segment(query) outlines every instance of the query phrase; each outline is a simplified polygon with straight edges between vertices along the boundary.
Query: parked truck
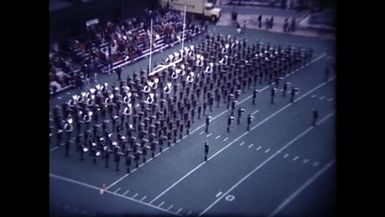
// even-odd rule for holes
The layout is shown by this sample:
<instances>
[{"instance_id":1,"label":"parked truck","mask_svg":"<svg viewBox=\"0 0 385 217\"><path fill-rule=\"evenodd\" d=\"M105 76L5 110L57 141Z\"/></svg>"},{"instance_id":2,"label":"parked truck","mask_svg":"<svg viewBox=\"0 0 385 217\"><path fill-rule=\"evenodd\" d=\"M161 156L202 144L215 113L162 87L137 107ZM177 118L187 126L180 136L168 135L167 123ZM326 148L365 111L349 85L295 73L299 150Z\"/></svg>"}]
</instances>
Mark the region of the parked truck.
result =
<instances>
[{"instance_id":1,"label":"parked truck","mask_svg":"<svg viewBox=\"0 0 385 217\"><path fill-rule=\"evenodd\" d=\"M206 17L207 18L214 22L215 22L220 18L221 14L221 9L217 7L214 7L214 4L209 2L206 0L160 0L160 4L164 7L169 7L170 9L181 10L179 11L184 11L186 4L186 12Z\"/></svg>"}]
</instances>

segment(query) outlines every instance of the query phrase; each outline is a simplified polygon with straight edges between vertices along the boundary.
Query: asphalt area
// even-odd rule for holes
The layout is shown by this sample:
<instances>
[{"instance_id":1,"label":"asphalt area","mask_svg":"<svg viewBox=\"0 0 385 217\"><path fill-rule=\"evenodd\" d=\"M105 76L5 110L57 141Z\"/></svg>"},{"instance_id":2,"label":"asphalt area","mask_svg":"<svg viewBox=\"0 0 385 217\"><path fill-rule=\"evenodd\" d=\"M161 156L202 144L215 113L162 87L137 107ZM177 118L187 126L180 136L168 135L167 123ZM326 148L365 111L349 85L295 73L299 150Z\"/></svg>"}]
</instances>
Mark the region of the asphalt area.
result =
<instances>
[{"instance_id":1,"label":"asphalt area","mask_svg":"<svg viewBox=\"0 0 385 217\"><path fill-rule=\"evenodd\" d=\"M284 96L281 88L276 95L274 104L270 104L270 86L265 82L257 87L261 92L257 95L256 105L252 104L252 88L241 94L238 106L247 110L242 116L240 126L235 122L229 133L226 131L229 112L223 104L207 113L214 118L210 121L209 132L205 133L205 119L195 120L192 125L190 135L186 136L145 163L141 162L140 166L129 174L125 173L123 162L120 171L115 171L113 167L106 169L101 159L94 166L90 157L81 162L74 146L71 148L69 157L65 157L64 147L56 147L55 140L51 139L50 150L50 212L52 216L96 216L151 215L208 216L212 215L253 216L333 216L335 208L335 172L336 162L335 147L336 93L335 89L337 77L334 70L325 82L325 69L335 62L334 41L253 30L249 30L242 34L237 34L234 27L210 26L210 32L218 34L230 34L239 38L245 38L250 42L261 41L284 46L290 45L314 49L314 58L310 63L287 75L283 81L288 81L299 89L294 102L290 104L290 95ZM66 100L72 95L80 92L82 87L53 96L50 102L51 106ZM124 68L123 77L148 66L148 58ZM158 62L179 49L179 45L153 56L153 61ZM318 108L319 114L317 125L312 127L312 112L313 108ZM99 82L112 82L117 80L116 75L98 77ZM246 115L252 112L254 117L249 131L246 131ZM204 162L204 144L207 140L210 147L208 162ZM200 37L184 45L199 43L204 38ZM102 191L103 184L108 187Z\"/></svg>"}]
</instances>

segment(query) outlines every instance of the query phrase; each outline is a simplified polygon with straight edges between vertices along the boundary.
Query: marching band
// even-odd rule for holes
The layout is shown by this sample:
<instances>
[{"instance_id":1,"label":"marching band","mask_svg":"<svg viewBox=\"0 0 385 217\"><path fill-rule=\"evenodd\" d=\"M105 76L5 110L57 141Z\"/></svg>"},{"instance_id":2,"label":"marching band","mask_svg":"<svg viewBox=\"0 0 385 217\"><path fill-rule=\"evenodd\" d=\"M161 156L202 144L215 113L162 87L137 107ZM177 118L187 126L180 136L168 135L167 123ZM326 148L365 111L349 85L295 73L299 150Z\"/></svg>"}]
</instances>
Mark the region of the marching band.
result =
<instances>
[{"instance_id":1,"label":"marching band","mask_svg":"<svg viewBox=\"0 0 385 217\"><path fill-rule=\"evenodd\" d=\"M85 160L85 153L89 153L95 165L99 157L105 160L105 168L109 168L109 159L112 154L116 166L115 170L119 170L120 158L123 158L129 174L133 159L137 168L141 158L145 163L148 151L154 158L156 150L162 151L162 146L166 143L170 146L171 142L176 143L177 138L181 139L184 132L188 135L192 124L196 117L199 121L202 113L205 117L207 134L211 117L206 112L206 108L211 113L215 101L218 106L224 103L231 112L227 124L227 131L230 132L230 127L234 119L234 112L237 106L237 123L240 124L241 114L247 110L238 106L238 99L246 86L256 88L258 83L268 82L277 86L280 78L309 62L312 58L314 51L296 48L290 46L284 49L279 46L275 47L261 42L249 44L244 40L239 40L230 36L216 35L208 35L204 42L196 46L185 47L184 49L169 56L157 73L147 73L143 69L139 75L135 73L125 81L120 81L119 85L98 84L93 88L74 96L61 107L55 107L53 113L53 123L49 131L59 145L63 139L62 132L66 134L65 138L66 155L68 155L71 144L71 136L75 136L76 149L80 154L80 160ZM298 89L293 87L291 91L291 99L292 103ZM253 104L255 104L257 94L260 90L253 90ZM247 129L248 130L253 116L247 115ZM274 103L275 88L273 85L271 103ZM289 83L284 83L285 93Z\"/></svg>"}]
</instances>

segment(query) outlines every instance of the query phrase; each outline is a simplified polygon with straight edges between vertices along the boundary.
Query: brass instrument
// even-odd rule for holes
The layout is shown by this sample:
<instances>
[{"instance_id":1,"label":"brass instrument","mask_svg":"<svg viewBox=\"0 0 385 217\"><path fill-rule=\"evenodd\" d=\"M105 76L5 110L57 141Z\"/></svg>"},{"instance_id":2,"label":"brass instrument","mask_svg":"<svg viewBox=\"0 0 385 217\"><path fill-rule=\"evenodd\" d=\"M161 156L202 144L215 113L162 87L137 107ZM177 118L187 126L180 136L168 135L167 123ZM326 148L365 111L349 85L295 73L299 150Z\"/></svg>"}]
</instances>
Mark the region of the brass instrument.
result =
<instances>
[{"instance_id":1,"label":"brass instrument","mask_svg":"<svg viewBox=\"0 0 385 217\"><path fill-rule=\"evenodd\" d=\"M77 103L77 98L73 98L75 97L73 95L72 100L71 98L68 102L68 105L72 107L76 105Z\"/></svg>"},{"instance_id":2,"label":"brass instrument","mask_svg":"<svg viewBox=\"0 0 385 217\"><path fill-rule=\"evenodd\" d=\"M108 97L107 97L104 102L106 106L107 105L110 105L112 100Z\"/></svg>"},{"instance_id":3,"label":"brass instrument","mask_svg":"<svg viewBox=\"0 0 385 217\"><path fill-rule=\"evenodd\" d=\"M228 43L222 48L222 52L223 54L228 52L228 50L230 46Z\"/></svg>"},{"instance_id":4,"label":"brass instrument","mask_svg":"<svg viewBox=\"0 0 385 217\"><path fill-rule=\"evenodd\" d=\"M164 93L166 94L170 94L171 93L171 89L172 85L169 81L166 86L165 88L164 86Z\"/></svg>"},{"instance_id":5,"label":"brass instrument","mask_svg":"<svg viewBox=\"0 0 385 217\"><path fill-rule=\"evenodd\" d=\"M225 55L224 56L219 62L221 65L228 65L228 57L229 56Z\"/></svg>"},{"instance_id":6,"label":"brass instrument","mask_svg":"<svg viewBox=\"0 0 385 217\"><path fill-rule=\"evenodd\" d=\"M153 84L152 89L154 89L154 90L158 88L159 78L155 77L154 79L154 83Z\"/></svg>"},{"instance_id":7,"label":"brass instrument","mask_svg":"<svg viewBox=\"0 0 385 217\"><path fill-rule=\"evenodd\" d=\"M87 98L86 103L88 106L94 105L93 104L93 100L95 96L93 95L91 95L91 98Z\"/></svg>"},{"instance_id":8,"label":"brass instrument","mask_svg":"<svg viewBox=\"0 0 385 217\"><path fill-rule=\"evenodd\" d=\"M177 70L173 70L172 76L171 74L172 79L176 80L178 78L178 74Z\"/></svg>"},{"instance_id":9,"label":"brass instrument","mask_svg":"<svg viewBox=\"0 0 385 217\"><path fill-rule=\"evenodd\" d=\"M83 117L83 121L86 122L90 122L91 121L91 117L87 114L86 113Z\"/></svg>"},{"instance_id":10,"label":"brass instrument","mask_svg":"<svg viewBox=\"0 0 385 217\"><path fill-rule=\"evenodd\" d=\"M102 90L102 86L99 84L98 83L95 87L97 91L101 91Z\"/></svg>"},{"instance_id":11,"label":"brass instrument","mask_svg":"<svg viewBox=\"0 0 385 217\"><path fill-rule=\"evenodd\" d=\"M145 102L145 103L150 104L152 104L154 101L154 93L150 93Z\"/></svg>"},{"instance_id":12,"label":"brass instrument","mask_svg":"<svg viewBox=\"0 0 385 217\"><path fill-rule=\"evenodd\" d=\"M190 83L192 83L194 80L194 74L195 76L194 72L189 72L191 73L187 76L186 81Z\"/></svg>"},{"instance_id":13,"label":"brass instrument","mask_svg":"<svg viewBox=\"0 0 385 217\"><path fill-rule=\"evenodd\" d=\"M94 112L90 111L88 113L83 116L83 121L88 122L92 121L91 120L91 118L93 113Z\"/></svg>"},{"instance_id":14,"label":"brass instrument","mask_svg":"<svg viewBox=\"0 0 385 217\"><path fill-rule=\"evenodd\" d=\"M196 57L196 65L199 66L203 66L204 60L204 56L203 56L199 54L197 54Z\"/></svg>"},{"instance_id":15,"label":"brass instrument","mask_svg":"<svg viewBox=\"0 0 385 217\"><path fill-rule=\"evenodd\" d=\"M205 73L212 73L213 71L213 66L214 64L213 63L209 63L204 72Z\"/></svg>"},{"instance_id":16,"label":"brass instrument","mask_svg":"<svg viewBox=\"0 0 385 217\"><path fill-rule=\"evenodd\" d=\"M131 100L129 96L127 95L126 94L123 98L123 103L126 104L130 103Z\"/></svg>"},{"instance_id":17,"label":"brass instrument","mask_svg":"<svg viewBox=\"0 0 385 217\"><path fill-rule=\"evenodd\" d=\"M67 132L72 132L73 131L73 127L72 124L68 123L67 122L64 126L64 128L66 131Z\"/></svg>"},{"instance_id":18,"label":"brass instrument","mask_svg":"<svg viewBox=\"0 0 385 217\"><path fill-rule=\"evenodd\" d=\"M178 75L183 76L186 74L186 66L183 64L181 64L180 69L176 69L179 71L177 71Z\"/></svg>"},{"instance_id":19,"label":"brass instrument","mask_svg":"<svg viewBox=\"0 0 385 217\"><path fill-rule=\"evenodd\" d=\"M80 96L78 97L77 101L80 102L84 102L84 100L86 96L85 92L82 92Z\"/></svg>"},{"instance_id":20,"label":"brass instrument","mask_svg":"<svg viewBox=\"0 0 385 217\"><path fill-rule=\"evenodd\" d=\"M145 93L149 93L151 90L150 86L149 85L145 85L143 89L143 90Z\"/></svg>"},{"instance_id":21,"label":"brass instrument","mask_svg":"<svg viewBox=\"0 0 385 217\"><path fill-rule=\"evenodd\" d=\"M176 52L174 53L175 59L180 59L181 54L179 52Z\"/></svg>"},{"instance_id":22,"label":"brass instrument","mask_svg":"<svg viewBox=\"0 0 385 217\"><path fill-rule=\"evenodd\" d=\"M94 94L96 91L96 89L94 88L92 88L89 90L91 94Z\"/></svg>"}]
</instances>

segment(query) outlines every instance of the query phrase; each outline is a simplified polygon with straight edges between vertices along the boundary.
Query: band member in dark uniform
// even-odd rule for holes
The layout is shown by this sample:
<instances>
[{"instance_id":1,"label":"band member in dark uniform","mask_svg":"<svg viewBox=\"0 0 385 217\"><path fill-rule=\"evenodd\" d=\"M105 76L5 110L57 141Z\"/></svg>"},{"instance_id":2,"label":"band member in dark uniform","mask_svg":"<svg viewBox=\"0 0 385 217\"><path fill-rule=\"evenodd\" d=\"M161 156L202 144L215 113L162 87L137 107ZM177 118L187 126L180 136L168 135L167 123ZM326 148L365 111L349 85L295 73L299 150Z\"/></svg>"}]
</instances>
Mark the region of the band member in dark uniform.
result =
<instances>
[{"instance_id":1,"label":"band member in dark uniform","mask_svg":"<svg viewBox=\"0 0 385 217\"><path fill-rule=\"evenodd\" d=\"M315 126L316 126L316 124L319 114L318 115L318 110L316 107L313 111L313 120L312 125Z\"/></svg>"},{"instance_id":2,"label":"band member in dark uniform","mask_svg":"<svg viewBox=\"0 0 385 217\"><path fill-rule=\"evenodd\" d=\"M143 163L147 162L146 161L147 150L147 146L143 146L142 151L143 159Z\"/></svg>"},{"instance_id":3,"label":"band member in dark uniform","mask_svg":"<svg viewBox=\"0 0 385 217\"><path fill-rule=\"evenodd\" d=\"M106 149L104 153L105 164L105 168L109 168L109 163L110 155L110 151L106 146Z\"/></svg>"},{"instance_id":4,"label":"band member in dark uniform","mask_svg":"<svg viewBox=\"0 0 385 217\"><path fill-rule=\"evenodd\" d=\"M325 73L325 77L324 82L327 82L329 77L330 71L331 71L329 67L327 69L326 67Z\"/></svg>"},{"instance_id":5,"label":"band member in dark uniform","mask_svg":"<svg viewBox=\"0 0 385 217\"><path fill-rule=\"evenodd\" d=\"M229 116L227 122L227 132L230 132L230 128L232 121L234 118L233 116Z\"/></svg>"},{"instance_id":6,"label":"band member in dark uniform","mask_svg":"<svg viewBox=\"0 0 385 217\"><path fill-rule=\"evenodd\" d=\"M253 118L255 117L253 116L250 114L249 114L247 118L247 131L250 131L250 127L252 119Z\"/></svg>"},{"instance_id":7,"label":"band member in dark uniform","mask_svg":"<svg viewBox=\"0 0 385 217\"><path fill-rule=\"evenodd\" d=\"M115 70L117 74L118 78L119 81L123 80L121 78L122 69L120 67Z\"/></svg>"},{"instance_id":8,"label":"band member in dark uniform","mask_svg":"<svg viewBox=\"0 0 385 217\"><path fill-rule=\"evenodd\" d=\"M181 123L180 127L179 131L180 129L179 138L182 139L182 137L184 128L184 124L182 124Z\"/></svg>"},{"instance_id":9,"label":"band member in dark uniform","mask_svg":"<svg viewBox=\"0 0 385 217\"><path fill-rule=\"evenodd\" d=\"M153 159L155 156L155 151L156 145L159 143L157 141L153 141L152 143L151 141L151 155Z\"/></svg>"},{"instance_id":10,"label":"band member in dark uniform","mask_svg":"<svg viewBox=\"0 0 385 217\"><path fill-rule=\"evenodd\" d=\"M274 100L276 88L272 86L271 89L271 104L274 104Z\"/></svg>"},{"instance_id":11,"label":"band member in dark uniform","mask_svg":"<svg viewBox=\"0 0 385 217\"><path fill-rule=\"evenodd\" d=\"M238 108L237 117L238 117L237 122L238 125L240 125L240 121L242 112L246 111L246 110L242 108Z\"/></svg>"},{"instance_id":12,"label":"band member in dark uniform","mask_svg":"<svg viewBox=\"0 0 385 217\"><path fill-rule=\"evenodd\" d=\"M190 119L188 119L186 125L186 134L189 135L189 131L191 126L191 122Z\"/></svg>"},{"instance_id":13,"label":"band member in dark uniform","mask_svg":"<svg viewBox=\"0 0 385 217\"><path fill-rule=\"evenodd\" d=\"M211 117L207 115L206 118L206 128L205 132L208 133L208 131L210 120Z\"/></svg>"},{"instance_id":14,"label":"band member in dark uniform","mask_svg":"<svg viewBox=\"0 0 385 217\"><path fill-rule=\"evenodd\" d=\"M256 99L257 95L259 92L259 90L254 90L253 93L252 104L255 105L256 103Z\"/></svg>"},{"instance_id":15,"label":"band member in dark uniform","mask_svg":"<svg viewBox=\"0 0 385 217\"><path fill-rule=\"evenodd\" d=\"M119 171L120 156L120 153L117 151L114 156L114 160L116 164L116 169L114 170Z\"/></svg>"},{"instance_id":16,"label":"band member in dark uniform","mask_svg":"<svg viewBox=\"0 0 385 217\"><path fill-rule=\"evenodd\" d=\"M138 168L139 164L140 154L137 150L134 155L135 165L136 163L136 168Z\"/></svg>"},{"instance_id":17,"label":"band member in dark uniform","mask_svg":"<svg viewBox=\"0 0 385 217\"><path fill-rule=\"evenodd\" d=\"M72 141L71 140L67 140L65 143L65 156L68 157L69 155L70 145L71 147Z\"/></svg>"},{"instance_id":18,"label":"band member in dark uniform","mask_svg":"<svg viewBox=\"0 0 385 217\"><path fill-rule=\"evenodd\" d=\"M289 84L289 82L285 82L283 88L283 96L286 96L287 91Z\"/></svg>"},{"instance_id":19,"label":"band member in dark uniform","mask_svg":"<svg viewBox=\"0 0 385 217\"><path fill-rule=\"evenodd\" d=\"M205 142L204 149L204 161L208 161L207 160L209 149L209 147L208 142Z\"/></svg>"},{"instance_id":20,"label":"band member in dark uniform","mask_svg":"<svg viewBox=\"0 0 385 217\"><path fill-rule=\"evenodd\" d=\"M291 97L290 102L293 103L294 101L294 100L296 93L300 90L298 88L292 87L291 92Z\"/></svg>"},{"instance_id":21,"label":"band member in dark uniform","mask_svg":"<svg viewBox=\"0 0 385 217\"><path fill-rule=\"evenodd\" d=\"M61 126L60 126L57 131L56 135L57 139L57 146L60 146L60 144L62 140L63 130Z\"/></svg>"},{"instance_id":22,"label":"band member in dark uniform","mask_svg":"<svg viewBox=\"0 0 385 217\"><path fill-rule=\"evenodd\" d=\"M127 154L126 159L126 163L125 161L127 168L127 173L130 173L130 167L132 163L132 160L131 155Z\"/></svg>"}]
</instances>

